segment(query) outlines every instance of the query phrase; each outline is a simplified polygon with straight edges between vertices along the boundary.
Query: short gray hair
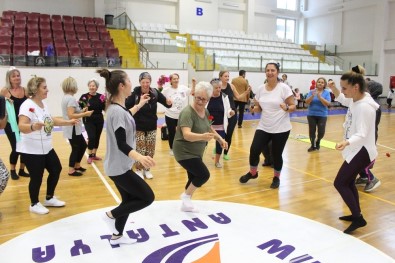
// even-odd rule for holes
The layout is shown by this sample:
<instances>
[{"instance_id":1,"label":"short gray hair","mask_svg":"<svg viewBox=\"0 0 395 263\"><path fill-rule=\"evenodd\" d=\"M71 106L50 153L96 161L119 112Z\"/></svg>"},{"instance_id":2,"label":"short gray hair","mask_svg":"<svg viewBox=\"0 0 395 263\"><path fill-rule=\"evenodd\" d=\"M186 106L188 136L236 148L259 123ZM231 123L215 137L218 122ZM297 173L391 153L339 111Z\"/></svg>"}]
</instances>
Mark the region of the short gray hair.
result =
<instances>
[{"instance_id":1,"label":"short gray hair","mask_svg":"<svg viewBox=\"0 0 395 263\"><path fill-rule=\"evenodd\" d=\"M97 79L93 78L89 80L87 84L89 86L90 83L93 82L95 83L96 88L99 88L99 83Z\"/></svg>"},{"instance_id":2,"label":"short gray hair","mask_svg":"<svg viewBox=\"0 0 395 263\"><path fill-rule=\"evenodd\" d=\"M213 86L208 82L200 81L202 82L197 83L195 89L195 94L197 93L206 92L206 94L208 97L209 99L212 95L213 91Z\"/></svg>"}]
</instances>

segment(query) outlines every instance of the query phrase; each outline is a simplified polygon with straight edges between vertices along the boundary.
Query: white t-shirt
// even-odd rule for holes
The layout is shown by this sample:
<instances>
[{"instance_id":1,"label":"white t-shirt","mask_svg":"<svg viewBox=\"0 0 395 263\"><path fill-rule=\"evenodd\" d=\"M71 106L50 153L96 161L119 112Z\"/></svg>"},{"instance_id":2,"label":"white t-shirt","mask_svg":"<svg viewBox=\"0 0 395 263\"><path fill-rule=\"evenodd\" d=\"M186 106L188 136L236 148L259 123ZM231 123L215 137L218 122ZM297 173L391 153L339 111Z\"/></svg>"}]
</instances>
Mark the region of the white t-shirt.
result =
<instances>
[{"instance_id":1,"label":"white t-shirt","mask_svg":"<svg viewBox=\"0 0 395 263\"><path fill-rule=\"evenodd\" d=\"M262 109L261 117L257 129L262 130L269 133L280 133L289 131L292 127L290 121L290 117L289 112L283 110L280 106L280 104L285 102L288 97L293 96L292 90L286 84L279 82L275 88L271 91L267 91L265 84L260 86L256 91L255 98L259 103L259 105Z\"/></svg>"},{"instance_id":2,"label":"white t-shirt","mask_svg":"<svg viewBox=\"0 0 395 263\"><path fill-rule=\"evenodd\" d=\"M376 110L380 107L372 98L369 93L365 93L365 98L355 102L350 98L345 98L344 94L340 93L336 100L348 108L348 109L343 126L344 130L343 139L348 140L349 144L342 152L342 156L348 164L360 150L365 147L369 155L371 162L376 158L378 154L375 139L375 126Z\"/></svg>"},{"instance_id":3,"label":"white t-shirt","mask_svg":"<svg viewBox=\"0 0 395 263\"><path fill-rule=\"evenodd\" d=\"M40 129L27 134L21 133L21 140L17 142L16 151L21 153L41 155L45 155L53 149L52 141L52 137L51 133L54 125L54 123L48 109L47 105L43 101L44 108L39 107L35 102L30 99L25 100L20 107L19 116L23 115L29 118L31 124L37 122L44 122L45 126Z\"/></svg>"},{"instance_id":4,"label":"white t-shirt","mask_svg":"<svg viewBox=\"0 0 395 263\"><path fill-rule=\"evenodd\" d=\"M68 114L67 114L69 106L75 108L75 113L81 113L82 111L77 101L73 96L69 94L65 94L63 97L61 102L62 112L63 119L68 120L69 120ZM73 131L73 127L75 130L75 134L77 135L81 135L82 133L82 123L80 122L72 126L64 126L62 127L63 133L64 138L72 139Z\"/></svg>"},{"instance_id":5,"label":"white t-shirt","mask_svg":"<svg viewBox=\"0 0 395 263\"><path fill-rule=\"evenodd\" d=\"M181 111L183 109L188 105L188 101L190 93L190 89L187 87L183 85L179 85L178 88L166 87L163 89L162 93L164 96L172 101L172 107L170 108L166 108L165 110L165 114L166 116L174 119L178 119Z\"/></svg>"}]
</instances>

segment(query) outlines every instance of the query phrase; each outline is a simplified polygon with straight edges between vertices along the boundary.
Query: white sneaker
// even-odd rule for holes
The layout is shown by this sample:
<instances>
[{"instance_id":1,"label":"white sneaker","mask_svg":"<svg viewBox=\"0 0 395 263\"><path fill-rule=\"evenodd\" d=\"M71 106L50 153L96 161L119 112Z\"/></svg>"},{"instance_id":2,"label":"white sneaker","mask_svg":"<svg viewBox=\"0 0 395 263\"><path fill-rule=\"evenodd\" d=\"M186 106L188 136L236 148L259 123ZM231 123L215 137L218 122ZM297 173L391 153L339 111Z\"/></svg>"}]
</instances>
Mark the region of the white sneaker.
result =
<instances>
[{"instance_id":1,"label":"white sneaker","mask_svg":"<svg viewBox=\"0 0 395 263\"><path fill-rule=\"evenodd\" d=\"M44 206L57 207L61 207L65 206L66 203L65 202L58 199L54 196L50 199L49 200L45 200L44 205Z\"/></svg>"},{"instance_id":2,"label":"white sneaker","mask_svg":"<svg viewBox=\"0 0 395 263\"><path fill-rule=\"evenodd\" d=\"M43 206L39 201L38 203L37 203L33 206L29 206L29 211L33 213L40 214L45 214L49 213L49 210Z\"/></svg>"},{"instance_id":3,"label":"white sneaker","mask_svg":"<svg viewBox=\"0 0 395 263\"><path fill-rule=\"evenodd\" d=\"M222 166L220 162L216 162L218 163L215 163L215 167L218 168L222 168Z\"/></svg>"},{"instance_id":4,"label":"white sneaker","mask_svg":"<svg viewBox=\"0 0 395 263\"><path fill-rule=\"evenodd\" d=\"M135 173L140 177L143 179L144 179L144 170L136 170Z\"/></svg>"},{"instance_id":5,"label":"white sneaker","mask_svg":"<svg viewBox=\"0 0 395 263\"><path fill-rule=\"evenodd\" d=\"M153 174L149 171L151 170L146 170L145 169L144 174L147 179L153 179Z\"/></svg>"},{"instance_id":6,"label":"white sneaker","mask_svg":"<svg viewBox=\"0 0 395 263\"><path fill-rule=\"evenodd\" d=\"M137 242L137 239L131 239L127 237L123 236L119 237L121 238L115 239L110 239L110 241L109 241L111 245L130 244L133 244Z\"/></svg>"},{"instance_id":7,"label":"white sneaker","mask_svg":"<svg viewBox=\"0 0 395 263\"><path fill-rule=\"evenodd\" d=\"M174 156L174 154L173 150L170 150L169 153L170 156Z\"/></svg>"},{"instance_id":8,"label":"white sneaker","mask_svg":"<svg viewBox=\"0 0 395 263\"><path fill-rule=\"evenodd\" d=\"M188 206L184 203L186 202L182 202L181 211L186 212L192 212L196 213L200 211L199 210L193 206Z\"/></svg>"}]
</instances>

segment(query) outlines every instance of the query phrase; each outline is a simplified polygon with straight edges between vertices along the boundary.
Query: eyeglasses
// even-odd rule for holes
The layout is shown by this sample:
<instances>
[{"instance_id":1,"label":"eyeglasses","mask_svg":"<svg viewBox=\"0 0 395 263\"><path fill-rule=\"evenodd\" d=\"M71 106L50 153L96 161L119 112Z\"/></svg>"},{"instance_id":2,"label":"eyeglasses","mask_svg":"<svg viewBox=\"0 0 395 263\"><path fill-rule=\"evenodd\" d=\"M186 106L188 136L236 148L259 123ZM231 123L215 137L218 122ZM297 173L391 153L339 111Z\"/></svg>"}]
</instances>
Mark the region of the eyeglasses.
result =
<instances>
[{"instance_id":1,"label":"eyeglasses","mask_svg":"<svg viewBox=\"0 0 395 263\"><path fill-rule=\"evenodd\" d=\"M197 96L195 96L195 99L200 101L203 102L203 103L208 101L208 99Z\"/></svg>"},{"instance_id":2,"label":"eyeglasses","mask_svg":"<svg viewBox=\"0 0 395 263\"><path fill-rule=\"evenodd\" d=\"M220 81L220 79L218 78L213 78L210 82L210 84L217 83L221 82Z\"/></svg>"}]
</instances>

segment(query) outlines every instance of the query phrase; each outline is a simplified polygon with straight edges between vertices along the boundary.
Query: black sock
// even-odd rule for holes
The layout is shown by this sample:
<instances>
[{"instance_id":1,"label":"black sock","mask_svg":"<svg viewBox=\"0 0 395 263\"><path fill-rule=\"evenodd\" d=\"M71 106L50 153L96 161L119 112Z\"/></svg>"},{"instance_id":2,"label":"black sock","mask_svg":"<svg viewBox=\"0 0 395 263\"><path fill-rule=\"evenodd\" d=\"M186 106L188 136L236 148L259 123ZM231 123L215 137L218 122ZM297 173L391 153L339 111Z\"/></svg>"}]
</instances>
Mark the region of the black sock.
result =
<instances>
[{"instance_id":1,"label":"black sock","mask_svg":"<svg viewBox=\"0 0 395 263\"><path fill-rule=\"evenodd\" d=\"M52 196L47 195L46 198L46 200L49 200L54 197Z\"/></svg>"}]
</instances>

